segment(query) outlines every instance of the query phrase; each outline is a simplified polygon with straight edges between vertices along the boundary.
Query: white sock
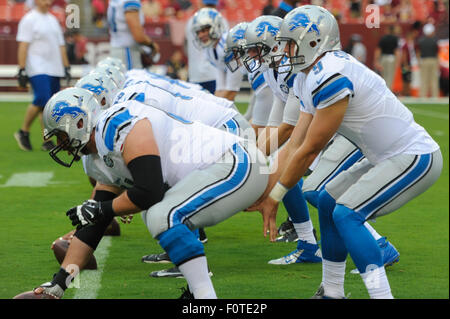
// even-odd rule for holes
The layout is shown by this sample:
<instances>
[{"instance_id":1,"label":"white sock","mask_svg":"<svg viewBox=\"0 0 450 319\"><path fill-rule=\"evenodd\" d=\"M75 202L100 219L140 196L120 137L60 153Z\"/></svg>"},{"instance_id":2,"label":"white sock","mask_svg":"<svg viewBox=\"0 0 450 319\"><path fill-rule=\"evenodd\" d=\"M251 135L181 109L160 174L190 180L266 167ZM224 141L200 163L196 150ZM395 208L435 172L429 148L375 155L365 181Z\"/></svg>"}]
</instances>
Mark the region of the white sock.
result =
<instances>
[{"instance_id":1,"label":"white sock","mask_svg":"<svg viewBox=\"0 0 450 319\"><path fill-rule=\"evenodd\" d=\"M365 222L364 225L369 231L375 239L376 240L380 239L382 236L378 234L374 228L367 222Z\"/></svg>"},{"instance_id":2,"label":"white sock","mask_svg":"<svg viewBox=\"0 0 450 319\"><path fill-rule=\"evenodd\" d=\"M215 291L208 273L209 273L207 263L206 256L201 256L190 260L184 263L178 267L181 272L187 281L191 292L194 294L195 299L217 299Z\"/></svg>"},{"instance_id":3,"label":"white sock","mask_svg":"<svg viewBox=\"0 0 450 319\"><path fill-rule=\"evenodd\" d=\"M322 265L323 273L322 282L324 289L324 294L329 297L336 298L345 298L344 290L344 286L345 272L346 262L333 262L328 260L322 259Z\"/></svg>"},{"instance_id":4,"label":"white sock","mask_svg":"<svg viewBox=\"0 0 450 319\"><path fill-rule=\"evenodd\" d=\"M385 268L383 267L378 267L374 269L361 274L361 276L365 284L371 299L393 299L391 292L390 286L385 272Z\"/></svg>"},{"instance_id":5,"label":"white sock","mask_svg":"<svg viewBox=\"0 0 450 319\"><path fill-rule=\"evenodd\" d=\"M311 244L317 244L316 240L313 233L313 226L311 220L301 223L293 223L294 227L299 238L299 239L307 242Z\"/></svg>"}]
</instances>

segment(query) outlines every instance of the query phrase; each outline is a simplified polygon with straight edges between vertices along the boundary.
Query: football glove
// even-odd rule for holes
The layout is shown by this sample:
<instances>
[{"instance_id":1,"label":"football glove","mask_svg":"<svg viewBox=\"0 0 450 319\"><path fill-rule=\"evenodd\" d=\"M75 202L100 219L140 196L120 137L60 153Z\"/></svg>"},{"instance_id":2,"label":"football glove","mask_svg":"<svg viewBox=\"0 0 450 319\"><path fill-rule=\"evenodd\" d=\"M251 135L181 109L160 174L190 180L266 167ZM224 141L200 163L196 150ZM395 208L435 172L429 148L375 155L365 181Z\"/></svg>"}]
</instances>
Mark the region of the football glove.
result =
<instances>
[{"instance_id":1,"label":"football glove","mask_svg":"<svg viewBox=\"0 0 450 319\"><path fill-rule=\"evenodd\" d=\"M18 73L17 75L19 86L19 87L24 88L26 88L27 87L28 77L24 68L21 68Z\"/></svg>"},{"instance_id":2,"label":"football glove","mask_svg":"<svg viewBox=\"0 0 450 319\"><path fill-rule=\"evenodd\" d=\"M66 214L72 222L72 226L77 226L77 230L86 226L95 224L106 219L108 214L102 207L101 203L94 200L87 200L81 205L72 208L66 212Z\"/></svg>"}]
</instances>

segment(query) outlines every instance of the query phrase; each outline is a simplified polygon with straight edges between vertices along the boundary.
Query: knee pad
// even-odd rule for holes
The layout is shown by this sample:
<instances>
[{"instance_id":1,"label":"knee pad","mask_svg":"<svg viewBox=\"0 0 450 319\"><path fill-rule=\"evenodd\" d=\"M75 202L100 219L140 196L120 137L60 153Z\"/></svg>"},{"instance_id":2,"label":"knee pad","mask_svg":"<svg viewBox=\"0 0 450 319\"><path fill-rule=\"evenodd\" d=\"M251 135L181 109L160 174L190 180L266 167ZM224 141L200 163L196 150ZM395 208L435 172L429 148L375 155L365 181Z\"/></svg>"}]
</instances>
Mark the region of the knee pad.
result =
<instances>
[{"instance_id":1,"label":"knee pad","mask_svg":"<svg viewBox=\"0 0 450 319\"><path fill-rule=\"evenodd\" d=\"M177 266L189 260L200 256L204 256L204 247L203 245L186 225L181 224L173 227L160 234L157 238L161 246L168 254L172 262Z\"/></svg>"}]
</instances>

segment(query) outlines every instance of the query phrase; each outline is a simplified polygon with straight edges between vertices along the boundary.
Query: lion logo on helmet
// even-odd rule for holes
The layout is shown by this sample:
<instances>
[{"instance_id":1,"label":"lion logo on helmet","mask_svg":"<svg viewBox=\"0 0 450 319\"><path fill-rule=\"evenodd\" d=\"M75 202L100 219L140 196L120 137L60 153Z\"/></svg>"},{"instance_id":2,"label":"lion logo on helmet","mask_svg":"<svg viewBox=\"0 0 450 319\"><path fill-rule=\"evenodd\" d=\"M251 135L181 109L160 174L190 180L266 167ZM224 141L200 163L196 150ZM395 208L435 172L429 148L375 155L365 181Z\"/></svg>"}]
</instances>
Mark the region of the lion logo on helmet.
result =
<instances>
[{"instance_id":1,"label":"lion logo on helmet","mask_svg":"<svg viewBox=\"0 0 450 319\"><path fill-rule=\"evenodd\" d=\"M232 37L233 41L233 43L235 43L239 40L243 40L245 35L245 29L238 29L233 35Z\"/></svg>"},{"instance_id":2,"label":"lion logo on helmet","mask_svg":"<svg viewBox=\"0 0 450 319\"><path fill-rule=\"evenodd\" d=\"M60 121L63 116L69 115L74 119L78 117L80 115L87 115L87 113L77 106L71 106L68 102L64 101L60 101L56 103L51 113L51 117L54 118L56 123Z\"/></svg>"},{"instance_id":3,"label":"lion logo on helmet","mask_svg":"<svg viewBox=\"0 0 450 319\"><path fill-rule=\"evenodd\" d=\"M279 30L279 29L275 27L268 22L264 21L264 22L259 23L255 30L257 32L257 36L260 37L264 32L268 32L273 36L275 37Z\"/></svg>"},{"instance_id":4,"label":"lion logo on helmet","mask_svg":"<svg viewBox=\"0 0 450 319\"><path fill-rule=\"evenodd\" d=\"M299 27L301 27L306 28L311 22L311 26L307 33L315 31L317 35L320 36L320 31L318 26L323 17L320 17L316 23L312 22L308 16L304 13L299 13L292 17L292 18L289 24L290 28L289 30L292 31Z\"/></svg>"}]
</instances>

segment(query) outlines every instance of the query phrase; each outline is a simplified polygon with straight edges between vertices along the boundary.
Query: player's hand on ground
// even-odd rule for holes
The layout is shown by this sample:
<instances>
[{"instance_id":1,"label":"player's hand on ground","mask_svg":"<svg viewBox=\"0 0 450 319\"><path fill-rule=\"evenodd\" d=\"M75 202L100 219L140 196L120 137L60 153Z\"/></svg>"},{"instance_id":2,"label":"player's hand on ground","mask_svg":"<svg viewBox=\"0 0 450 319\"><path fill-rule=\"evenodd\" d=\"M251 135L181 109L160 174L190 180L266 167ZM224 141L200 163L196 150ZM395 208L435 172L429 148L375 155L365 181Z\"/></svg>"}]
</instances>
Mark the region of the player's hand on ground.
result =
<instances>
[{"instance_id":1,"label":"player's hand on ground","mask_svg":"<svg viewBox=\"0 0 450 319\"><path fill-rule=\"evenodd\" d=\"M104 215L101 209L100 203L94 200L87 200L81 205L72 208L65 213L71 220L73 226L77 226L77 229L79 229L86 226L95 224L99 221L103 219Z\"/></svg>"},{"instance_id":2,"label":"player's hand on ground","mask_svg":"<svg viewBox=\"0 0 450 319\"><path fill-rule=\"evenodd\" d=\"M272 197L267 197L258 207L258 209L262 215L263 219L263 234L266 238L269 231L269 237L270 241L275 242L278 232L276 224L276 217L279 203L271 198Z\"/></svg>"}]
</instances>

